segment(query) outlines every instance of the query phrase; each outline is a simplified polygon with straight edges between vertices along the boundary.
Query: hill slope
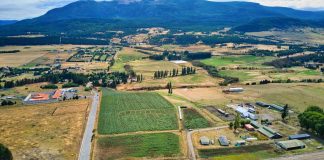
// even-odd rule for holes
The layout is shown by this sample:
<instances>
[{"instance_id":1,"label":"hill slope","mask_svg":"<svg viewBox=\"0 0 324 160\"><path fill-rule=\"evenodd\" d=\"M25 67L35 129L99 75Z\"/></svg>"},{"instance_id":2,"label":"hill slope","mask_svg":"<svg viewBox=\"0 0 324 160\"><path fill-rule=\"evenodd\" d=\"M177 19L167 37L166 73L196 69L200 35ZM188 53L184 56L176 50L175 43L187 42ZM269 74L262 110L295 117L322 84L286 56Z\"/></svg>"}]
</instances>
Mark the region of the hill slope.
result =
<instances>
[{"instance_id":1,"label":"hill slope","mask_svg":"<svg viewBox=\"0 0 324 160\"><path fill-rule=\"evenodd\" d=\"M101 32L110 29L117 29L121 30L125 29L158 26L181 29L214 29L218 27L231 26L238 26L250 21L261 18L278 17L288 17L297 19L312 20L317 20L324 17L324 12L317 12L301 11L288 8L278 7L266 7L256 3L244 2L212 2L204 0L143 0L130 3L121 3L120 0L96 2L91 0L85 1L77 1L61 8L57 8L50 11L44 15L30 20L25 20L9 26L1 27L0 35L7 35L22 34L28 32L40 32L48 34L55 34L63 32L68 33L72 32L79 33Z\"/></svg>"}]
</instances>

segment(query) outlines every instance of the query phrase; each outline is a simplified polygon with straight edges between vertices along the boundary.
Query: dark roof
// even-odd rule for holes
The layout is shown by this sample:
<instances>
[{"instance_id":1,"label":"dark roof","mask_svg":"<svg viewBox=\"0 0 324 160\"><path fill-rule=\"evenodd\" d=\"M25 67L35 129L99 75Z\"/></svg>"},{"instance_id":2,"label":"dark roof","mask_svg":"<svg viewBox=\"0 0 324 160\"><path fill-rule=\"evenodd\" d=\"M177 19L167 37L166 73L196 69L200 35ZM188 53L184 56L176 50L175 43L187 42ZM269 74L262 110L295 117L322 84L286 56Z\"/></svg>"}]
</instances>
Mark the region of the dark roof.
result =
<instances>
[{"instance_id":1,"label":"dark roof","mask_svg":"<svg viewBox=\"0 0 324 160\"><path fill-rule=\"evenodd\" d=\"M298 134L294 135L290 135L289 137L290 141L292 139L307 139L311 137L309 134Z\"/></svg>"}]
</instances>

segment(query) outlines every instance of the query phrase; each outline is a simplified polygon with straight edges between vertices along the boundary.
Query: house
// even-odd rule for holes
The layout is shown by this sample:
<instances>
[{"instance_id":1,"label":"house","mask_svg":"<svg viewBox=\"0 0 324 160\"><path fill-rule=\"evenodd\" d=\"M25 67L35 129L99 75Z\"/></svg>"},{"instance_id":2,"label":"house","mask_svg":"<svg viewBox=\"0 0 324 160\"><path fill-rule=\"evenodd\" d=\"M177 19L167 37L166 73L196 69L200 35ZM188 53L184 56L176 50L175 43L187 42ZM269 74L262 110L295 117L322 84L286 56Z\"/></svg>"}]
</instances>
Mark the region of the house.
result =
<instances>
[{"instance_id":1,"label":"house","mask_svg":"<svg viewBox=\"0 0 324 160\"><path fill-rule=\"evenodd\" d=\"M289 140L287 141L282 141L276 142L277 145L286 150L302 149L306 147L305 143L299 140Z\"/></svg>"},{"instance_id":2,"label":"house","mask_svg":"<svg viewBox=\"0 0 324 160\"><path fill-rule=\"evenodd\" d=\"M244 126L246 130L250 131L254 131L254 127L250 124L245 124Z\"/></svg>"},{"instance_id":3,"label":"house","mask_svg":"<svg viewBox=\"0 0 324 160\"><path fill-rule=\"evenodd\" d=\"M297 134L295 135L291 135L287 138L290 140L294 140L295 139L299 140L308 139L312 137L308 134Z\"/></svg>"},{"instance_id":4,"label":"house","mask_svg":"<svg viewBox=\"0 0 324 160\"><path fill-rule=\"evenodd\" d=\"M201 145L209 145L210 143L210 141L208 137L204 136L200 138L200 141Z\"/></svg>"},{"instance_id":5,"label":"house","mask_svg":"<svg viewBox=\"0 0 324 160\"><path fill-rule=\"evenodd\" d=\"M271 139L275 139L282 138L281 134L269 127L263 126L257 130L259 131L259 132L264 135Z\"/></svg>"},{"instance_id":6,"label":"house","mask_svg":"<svg viewBox=\"0 0 324 160\"><path fill-rule=\"evenodd\" d=\"M218 140L221 146L229 146L229 141L226 136L220 136Z\"/></svg>"}]
</instances>

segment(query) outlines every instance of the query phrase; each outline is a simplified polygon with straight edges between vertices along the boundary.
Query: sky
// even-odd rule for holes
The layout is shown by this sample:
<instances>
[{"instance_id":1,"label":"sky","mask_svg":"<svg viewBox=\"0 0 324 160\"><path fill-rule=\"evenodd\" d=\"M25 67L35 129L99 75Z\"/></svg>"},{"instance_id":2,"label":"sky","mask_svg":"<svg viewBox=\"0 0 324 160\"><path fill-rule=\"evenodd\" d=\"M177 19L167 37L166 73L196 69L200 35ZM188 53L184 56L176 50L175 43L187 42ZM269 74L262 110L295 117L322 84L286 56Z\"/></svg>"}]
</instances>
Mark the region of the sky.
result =
<instances>
[{"instance_id":1,"label":"sky","mask_svg":"<svg viewBox=\"0 0 324 160\"><path fill-rule=\"evenodd\" d=\"M20 20L28 18L32 18L40 16L44 14L48 11L54 8L61 7L72 2L76 1L78 0L0 0L0 20ZM236 0L239 1L243 1L256 2L268 6L280 6L306 10L324 10L324 0ZM231 0L209 0L212 1L233 1ZM104 1L100 0L98 1Z\"/></svg>"}]
</instances>

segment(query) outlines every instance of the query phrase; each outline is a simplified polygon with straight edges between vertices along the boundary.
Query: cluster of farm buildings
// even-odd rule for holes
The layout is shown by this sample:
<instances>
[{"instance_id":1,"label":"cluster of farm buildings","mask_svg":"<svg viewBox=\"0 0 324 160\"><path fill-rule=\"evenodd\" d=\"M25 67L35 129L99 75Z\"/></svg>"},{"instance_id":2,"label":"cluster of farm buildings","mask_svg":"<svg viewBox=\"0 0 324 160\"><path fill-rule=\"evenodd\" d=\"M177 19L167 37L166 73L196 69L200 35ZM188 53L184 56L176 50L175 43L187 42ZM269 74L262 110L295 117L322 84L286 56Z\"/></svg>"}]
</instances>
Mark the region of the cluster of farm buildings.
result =
<instances>
[{"instance_id":1,"label":"cluster of farm buildings","mask_svg":"<svg viewBox=\"0 0 324 160\"><path fill-rule=\"evenodd\" d=\"M231 109L242 118L245 119L250 120L248 124L244 124L243 132L252 133L257 133L262 135L268 139L275 139L275 145L285 150L301 149L306 147L306 144L302 140L311 138L310 134L294 134L287 136L289 137L284 137L280 132L270 127L273 124L267 119L265 122L263 117L258 115L257 106L263 108L280 112L284 111L284 107L274 104L270 104L263 102L259 101L254 104L250 103L236 104L230 104L226 107ZM204 146L209 145L215 145L217 140L220 146L228 146L233 145L238 147L246 145L255 141L261 141L255 136L243 136L238 139L233 143L226 135L219 135L211 139L206 136L200 136L199 141L200 145ZM218 112L217 116L229 117L232 114L227 112L222 109L214 109L214 111ZM242 88L231 88L223 91L226 93L237 93L242 92L245 90ZM261 123L258 122L261 118Z\"/></svg>"},{"instance_id":2,"label":"cluster of farm buildings","mask_svg":"<svg viewBox=\"0 0 324 160\"><path fill-rule=\"evenodd\" d=\"M33 104L48 103L52 103L60 101L74 99L77 97L78 97L77 90L72 88L67 88L69 89L58 89L50 92L34 93L30 93L23 101L24 104Z\"/></svg>"}]
</instances>

